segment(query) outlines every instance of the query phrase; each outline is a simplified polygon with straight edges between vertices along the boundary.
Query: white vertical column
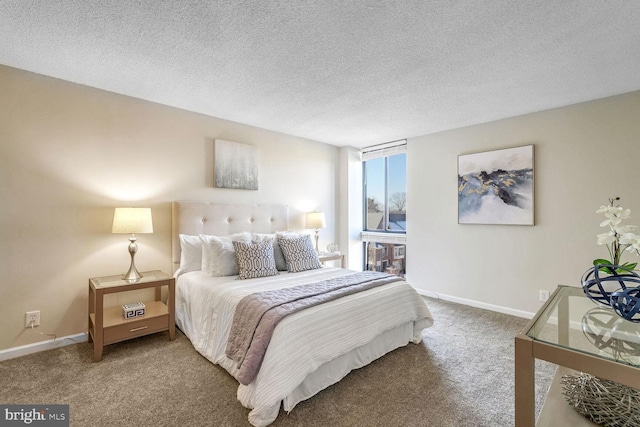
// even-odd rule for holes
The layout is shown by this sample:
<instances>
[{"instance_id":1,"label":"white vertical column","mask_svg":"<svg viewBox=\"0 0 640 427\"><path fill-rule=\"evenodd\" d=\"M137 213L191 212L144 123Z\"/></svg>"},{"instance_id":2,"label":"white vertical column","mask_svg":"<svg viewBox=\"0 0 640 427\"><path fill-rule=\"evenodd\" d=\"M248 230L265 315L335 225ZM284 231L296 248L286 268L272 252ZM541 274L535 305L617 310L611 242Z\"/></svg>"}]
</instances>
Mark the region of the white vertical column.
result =
<instances>
[{"instance_id":1,"label":"white vertical column","mask_svg":"<svg viewBox=\"0 0 640 427\"><path fill-rule=\"evenodd\" d=\"M345 268L359 271L363 270L363 247L360 235L363 229L363 187L362 183L363 177L361 154L359 149L352 147L341 147L340 152L340 171L338 200L339 204L339 227L338 234L340 251L346 255Z\"/></svg>"}]
</instances>

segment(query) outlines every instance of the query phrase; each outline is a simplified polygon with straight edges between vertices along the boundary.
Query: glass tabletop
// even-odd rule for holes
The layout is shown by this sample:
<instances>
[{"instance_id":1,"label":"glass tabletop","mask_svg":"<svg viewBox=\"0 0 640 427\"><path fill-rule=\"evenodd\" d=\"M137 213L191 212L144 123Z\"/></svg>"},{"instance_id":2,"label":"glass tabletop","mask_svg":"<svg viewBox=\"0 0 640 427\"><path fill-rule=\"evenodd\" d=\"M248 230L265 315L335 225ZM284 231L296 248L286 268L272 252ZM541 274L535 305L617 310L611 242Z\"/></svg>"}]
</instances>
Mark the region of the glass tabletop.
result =
<instances>
[{"instance_id":1,"label":"glass tabletop","mask_svg":"<svg viewBox=\"0 0 640 427\"><path fill-rule=\"evenodd\" d=\"M540 314L526 334L532 339L633 366L640 367L640 323L636 323L623 319L610 307L596 303L587 297L580 287L559 286L552 296L546 307Z\"/></svg>"},{"instance_id":2,"label":"glass tabletop","mask_svg":"<svg viewBox=\"0 0 640 427\"><path fill-rule=\"evenodd\" d=\"M132 284L141 284L161 280L165 280L171 278L167 274L158 270L154 271L142 272L142 278L138 280L132 281L123 280L121 276L122 275L93 278L91 280L97 289L101 288L102 289Z\"/></svg>"}]
</instances>

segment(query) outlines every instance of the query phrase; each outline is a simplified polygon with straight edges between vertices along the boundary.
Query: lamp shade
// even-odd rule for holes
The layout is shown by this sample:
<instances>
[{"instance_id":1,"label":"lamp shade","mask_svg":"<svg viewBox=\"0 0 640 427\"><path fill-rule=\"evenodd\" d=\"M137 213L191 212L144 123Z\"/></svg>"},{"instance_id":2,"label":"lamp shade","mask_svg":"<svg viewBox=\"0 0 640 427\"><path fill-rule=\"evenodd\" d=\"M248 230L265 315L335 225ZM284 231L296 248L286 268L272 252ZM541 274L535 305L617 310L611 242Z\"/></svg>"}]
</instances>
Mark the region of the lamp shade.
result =
<instances>
[{"instance_id":1,"label":"lamp shade","mask_svg":"<svg viewBox=\"0 0 640 427\"><path fill-rule=\"evenodd\" d=\"M132 234L143 233L153 233L153 227L151 209L149 208L115 208L113 224L112 229L112 233Z\"/></svg>"},{"instance_id":2,"label":"lamp shade","mask_svg":"<svg viewBox=\"0 0 640 427\"><path fill-rule=\"evenodd\" d=\"M310 212L306 214L305 221L305 228L310 229L317 229L326 227L325 216L323 212Z\"/></svg>"}]
</instances>

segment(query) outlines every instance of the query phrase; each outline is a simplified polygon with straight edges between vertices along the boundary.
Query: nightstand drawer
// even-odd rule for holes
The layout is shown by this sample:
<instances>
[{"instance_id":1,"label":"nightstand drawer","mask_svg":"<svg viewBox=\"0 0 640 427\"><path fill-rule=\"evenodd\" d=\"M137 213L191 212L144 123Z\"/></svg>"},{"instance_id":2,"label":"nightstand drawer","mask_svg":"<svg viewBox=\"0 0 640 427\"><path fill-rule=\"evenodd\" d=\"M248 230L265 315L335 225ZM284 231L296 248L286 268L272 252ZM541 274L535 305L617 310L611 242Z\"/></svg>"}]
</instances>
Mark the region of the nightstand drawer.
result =
<instances>
[{"instance_id":1,"label":"nightstand drawer","mask_svg":"<svg viewBox=\"0 0 640 427\"><path fill-rule=\"evenodd\" d=\"M169 316L168 315L158 316L150 318L145 318L128 322L115 326L109 327L104 329L104 343L105 345L145 335L166 330L169 328Z\"/></svg>"}]
</instances>

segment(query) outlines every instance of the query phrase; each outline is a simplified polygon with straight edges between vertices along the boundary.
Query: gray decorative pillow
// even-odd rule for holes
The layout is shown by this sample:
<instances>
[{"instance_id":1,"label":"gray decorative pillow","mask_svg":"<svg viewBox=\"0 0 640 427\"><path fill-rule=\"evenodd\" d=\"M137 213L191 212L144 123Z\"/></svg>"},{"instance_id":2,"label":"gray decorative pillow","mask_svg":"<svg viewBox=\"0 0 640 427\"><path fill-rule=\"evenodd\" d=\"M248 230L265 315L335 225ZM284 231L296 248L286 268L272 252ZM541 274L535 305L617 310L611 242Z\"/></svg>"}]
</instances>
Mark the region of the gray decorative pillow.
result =
<instances>
[{"instance_id":1,"label":"gray decorative pillow","mask_svg":"<svg viewBox=\"0 0 640 427\"><path fill-rule=\"evenodd\" d=\"M266 240L271 241L273 246L274 256L277 270L282 271L287 271L287 267L285 259L281 249L276 238L276 235L274 234L252 233L252 241L256 242L260 242Z\"/></svg>"},{"instance_id":2,"label":"gray decorative pillow","mask_svg":"<svg viewBox=\"0 0 640 427\"><path fill-rule=\"evenodd\" d=\"M322 268L318 255L315 251L309 235L301 235L298 237L287 237L279 235L276 237L284 255L289 272L298 272Z\"/></svg>"},{"instance_id":3,"label":"gray decorative pillow","mask_svg":"<svg viewBox=\"0 0 640 427\"><path fill-rule=\"evenodd\" d=\"M233 241L235 253L239 268L239 279L246 279L278 275L278 271L275 264L272 242L268 240L261 242L251 242Z\"/></svg>"}]
</instances>

